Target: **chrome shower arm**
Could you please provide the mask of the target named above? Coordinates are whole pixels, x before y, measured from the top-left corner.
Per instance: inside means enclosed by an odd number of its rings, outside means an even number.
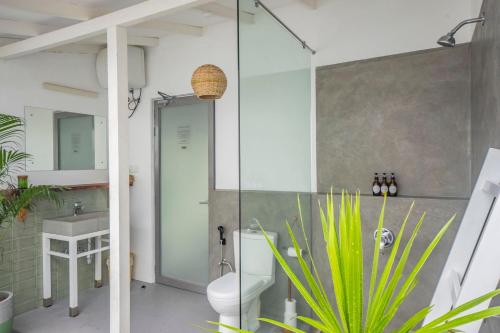
[[[470,24],[479,23],[484,23],[486,19],[484,15],[481,16],[477,18],[469,19],[468,19],[461,22],[453,29],[449,32],[449,35],[454,35],[464,26]]]
[[[465,20],[461,22],[454,28],[449,32],[438,39],[437,43],[442,46],[445,47],[455,47],[456,43],[455,37],[455,34],[464,26],[469,24],[482,23],[483,26],[486,20],[486,18],[484,12],[480,17]]]

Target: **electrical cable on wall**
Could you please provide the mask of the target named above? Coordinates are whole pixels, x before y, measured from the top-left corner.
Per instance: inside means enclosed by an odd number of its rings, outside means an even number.
[[[129,91],[128,104],[128,108],[131,112],[128,117],[129,119],[133,116],[137,109],[141,101],[142,93],[142,88],[140,88],[139,91],[139,95],[137,98],[135,95],[135,91],[134,89],[130,89]]]

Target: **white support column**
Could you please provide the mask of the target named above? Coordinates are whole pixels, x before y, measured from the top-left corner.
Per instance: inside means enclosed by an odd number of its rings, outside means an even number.
[[[102,253],[103,252],[99,251],[95,254],[94,262],[95,260],[95,288],[99,288],[102,287]],[[98,236],[96,237],[95,238],[95,248],[96,250],[100,250],[102,246],[102,236]]]
[[[130,239],[129,206],[129,191],[128,176],[129,172],[128,157],[128,89],[127,30],[122,27],[114,26],[107,29],[108,46],[108,115],[109,141],[110,223],[110,333],[130,333],[130,288],[129,265]]]
[[[68,243],[69,243],[69,300],[69,317],[75,317],[79,314],[78,301],[78,273],[77,269],[78,265],[77,250],[77,239],[70,239]]]
[[[42,233],[42,262],[43,268],[42,266],[43,272],[43,306],[48,307],[53,304],[51,292],[51,258],[49,253],[50,249],[50,240],[45,233]]]

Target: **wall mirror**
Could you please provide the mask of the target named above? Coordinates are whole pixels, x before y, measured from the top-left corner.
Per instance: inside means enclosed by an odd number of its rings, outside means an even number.
[[[36,107],[25,107],[25,151],[33,156],[26,163],[26,171],[63,170],[84,170],[107,169],[107,119],[102,116],[69,112]]]

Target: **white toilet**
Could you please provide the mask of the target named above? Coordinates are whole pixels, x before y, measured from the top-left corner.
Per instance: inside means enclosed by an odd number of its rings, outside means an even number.
[[[273,253],[262,232],[254,230],[245,230],[241,232],[241,258],[242,262],[241,273],[241,328],[253,331],[256,331],[259,327],[259,323],[257,319],[260,314],[260,294],[274,284],[275,280],[275,259]],[[220,315],[219,320],[220,323],[235,327],[240,327],[240,293],[239,289],[240,279],[240,262],[240,245],[239,247],[240,233],[238,230],[233,233],[234,245],[234,250],[236,266],[236,273],[229,273],[210,283],[207,288],[207,295],[209,302],[214,310]],[[267,232],[268,236],[276,246],[278,237],[277,233]],[[223,327],[219,327],[220,333],[234,333],[233,331]]]

